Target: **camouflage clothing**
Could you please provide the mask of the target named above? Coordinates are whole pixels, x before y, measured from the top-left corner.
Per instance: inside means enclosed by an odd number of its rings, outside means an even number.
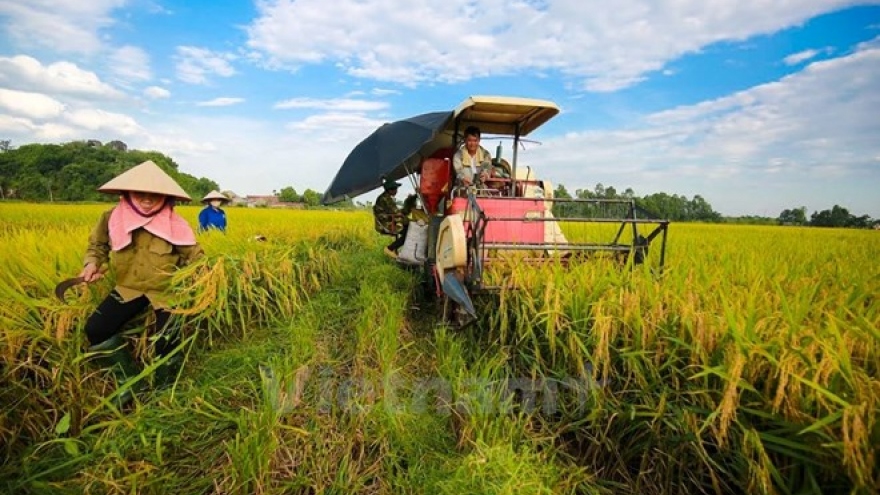
[[[406,222],[406,218],[403,212],[401,212],[393,196],[390,191],[386,190],[377,199],[373,208],[374,218],[374,226],[376,231],[382,234],[389,235],[398,235],[402,233]]]

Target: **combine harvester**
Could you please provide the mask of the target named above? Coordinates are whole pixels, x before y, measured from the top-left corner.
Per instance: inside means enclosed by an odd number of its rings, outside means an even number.
[[[422,269],[427,288],[443,300],[443,319],[458,327],[476,318],[472,295],[497,291],[504,287],[504,268],[523,264],[574,263],[601,256],[614,258],[628,266],[653,261],[662,273],[669,221],[655,218],[637,207],[634,199],[584,199],[554,198],[551,182],[539,178],[532,167],[518,165],[518,154],[524,138],[559,113],[559,108],[551,101],[499,96],[472,96],[452,111],[428,113],[386,124],[364,139],[350,154],[322,198],[326,205],[379,188],[385,178],[393,180],[408,178],[420,201],[420,211],[411,224],[397,262]],[[469,187],[457,187],[451,158],[462,143],[463,130],[472,124],[480,128],[484,143],[494,139],[512,139],[511,161],[502,157],[502,146],[499,142],[492,164],[483,164],[494,175],[487,183]],[[650,244],[659,236],[660,251],[648,256]],[[501,266],[502,273],[492,270]]]

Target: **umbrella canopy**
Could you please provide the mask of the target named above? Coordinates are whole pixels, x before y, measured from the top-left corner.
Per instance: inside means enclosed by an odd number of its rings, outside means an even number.
[[[348,156],[325,193],[322,202],[328,204],[340,201],[348,197],[353,197],[381,186],[384,178],[395,180],[403,177],[414,171],[414,167],[419,165],[421,157],[428,156],[439,147],[451,145],[452,137],[441,135],[454,112],[447,111],[423,114],[391,123],[384,124],[357,145]]]

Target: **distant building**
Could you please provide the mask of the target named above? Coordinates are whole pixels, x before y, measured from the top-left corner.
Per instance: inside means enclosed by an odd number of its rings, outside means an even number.
[[[271,206],[278,203],[278,198],[274,195],[248,195],[245,197],[245,201],[248,207],[266,207]]]

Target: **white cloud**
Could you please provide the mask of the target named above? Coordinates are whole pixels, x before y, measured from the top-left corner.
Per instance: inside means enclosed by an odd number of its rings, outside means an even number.
[[[10,18],[3,26],[9,38],[24,47],[42,46],[64,53],[96,53],[103,47],[99,34],[102,29],[111,26],[114,22],[111,16],[112,12],[125,4],[127,0],[95,0],[81,1],[59,0],[31,0],[27,1],[4,0],[0,2],[0,15]]]
[[[398,90],[379,88],[374,88],[371,92],[373,95],[380,96],[398,95],[402,93]]]
[[[8,115],[0,114],[0,130],[6,138],[11,138],[15,143],[15,139],[26,135],[26,143],[37,142],[54,142],[72,139],[76,136],[76,130],[69,126],[52,122],[40,124],[34,122],[27,118],[19,117],[15,117]]]
[[[108,60],[110,67],[110,71],[123,81],[129,82],[140,81],[146,81],[152,79],[152,72],[150,66],[150,56],[142,49],[134,46],[126,45],[112,51]]]
[[[795,65],[813,58],[820,53],[818,50],[809,49],[786,56],[783,60],[786,65]]]
[[[780,210],[804,204],[815,210],[827,208],[838,202],[856,211],[876,215],[880,212],[880,202],[868,190],[880,183],[880,168],[872,157],[880,156],[880,118],[880,91],[880,48],[866,48],[849,56],[812,63],[800,72],[770,83],[714,100],[648,115],[640,125],[627,130],[574,133],[544,141],[546,145],[528,151],[532,163],[540,164],[539,173],[571,187],[599,182],[619,188],[633,187],[638,195],[661,191],[704,195],[721,212],[778,215]],[[760,198],[762,204],[773,204],[769,211],[750,211],[750,203]]]
[[[329,182],[329,176],[361,137],[345,138],[333,131],[335,138],[333,145],[314,145],[329,134],[326,127],[296,126],[299,132],[290,132],[290,128],[266,121],[226,116],[208,117],[175,115],[161,118],[150,124],[152,133],[125,141],[132,147],[143,149],[160,149],[174,158],[184,171],[196,176],[205,176],[217,181],[222,189],[231,189],[240,194],[265,194],[288,185],[294,185],[300,193],[307,187],[322,192]],[[253,160],[255,148],[260,150],[260,160]],[[345,116],[336,122],[345,122]]]
[[[276,103],[272,108],[279,109],[316,109],[340,112],[350,111],[351,112],[366,112],[380,110],[387,108],[388,104],[384,102],[345,98],[333,99],[293,98]]]
[[[3,113],[0,113],[0,132],[9,137],[10,135],[15,136],[21,134],[29,134],[34,130],[35,126],[31,120],[27,118],[17,117]]]
[[[164,130],[159,130],[155,133],[146,135],[144,141],[149,149],[160,149],[170,156],[209,156],[217,152],[220,148],[208,139],[184,137],[185,129],[177,129],[178,132],[170,133]],[[211,172],[205,172],[200,175],[211,176]]]
[[[284,125],[262,120],[224,116],[207,116],[173,114],[158,116],[147,115],[140,123],[143,131],[124,140],[133,149],[157,149],[174,158],[183,171],[192,175],[208,177],[218,182],[222,189],[231,189],[240,194],[267,194],[274,190],[292,184],[300,193],[307,187],[323,193],[338,167],[350,151],[365,135],[385,122],[349,113],[331,113],[318,115]],[[111,139],[96,132],[87,136],[105,140]],[[255,148],[259,150],[260,160],[253,160]]]
[[[620,0],[611,8],[597,8],[594,3],[577,0],[550,0],[542,2],[494,0],[411,0],[402,9],[398,2],[364,2],[357,0],[341,0],[328,9],[324,0],[269,0],[257,3],[259,15],[247,28],[249,47],[259,53],[268,65],[294,67],[331,61],[353,76],[412,85],[433,82],[458,82],[491,75],[556,71],[581,81],[585,88],[594,91],[613,91],[641,81],[647,73],[663,69],[668,62],[718,41],[740,40],[800,24],[815,15],[858,3],[854,0],[809,0],[805,2],[782,2],[766,0],[704,2],[700,0]]]
[[[386,121],[374,119],[358,114],[334,112],[327,113],[312,115],[302,120],[288,123],[286,127],[291,130],[313,132],[317,134],[322,134],[329,135],[327,129],[333,129],[333,133],[340,133],[353,130],[355,134],[363,137],[365,132],[370,132],[387,122]]]
[[[34,119],[43,120],[56,117],[62,113],[65,107],[61,102],[43,94],[11,90],[4,89],[0,88],[0,107],[12,114],[30,119]]]
[[[806,61],[811,60],[822,54],[829,54],[833,53],[833,49],[830,47],[826,47],[818,50],[812,49],[806,50],[792,54],[784,58],[783,62],[787,65],[791,66],[800,64]],[[867,49],[867,46],[862,47]]]
[[[197,106],[205,107],[209,107],[228,106],[237,104],[246,101],[242,98],[230,97],[219,97],[214,99],[200,102],[196,103]]]
[[[124,136],[133,135],[141,132],[141,128],[133,118],[127,115],[90,108],[82,108],[64,114],[65,120],[69,123],[86,130],[93,131],[103,130],[112,132]]]
[[[194,84],[206,84],[210,76],[229,77],[237,73],[230,62],[236,59],[235,55],[227,53],[216,53],[207,49],[190,46],[178,46],[175,54],[177,77],[182,81]]]
[[[148,97],[152,99],[162,99],[169,98],[171,94],[170,91],[164,88],[156,86],[149,86],[144,90],[144,94]]]
[[[872,39],[858,44],[857,47],[858,50],[865,50],[873,48],[880,48],[880,35]],[[880,28],[880,25],[877,26]]]
[[[44,65],[39,61],[29,56],[23,55],[18,55],[13,57],[0,57],[0,82],[13,89],[36,90],[56,94],[74,95],[99,99],[115,99],[123,96],[120,91],[101,81],[97,75],[93,72],[79,68],[76,64],[65,61]]]
[[[165,15],[172,15],[176,12],[162,5],[157,1],[147,0],[146,5],[147,11],[152,14]]]

